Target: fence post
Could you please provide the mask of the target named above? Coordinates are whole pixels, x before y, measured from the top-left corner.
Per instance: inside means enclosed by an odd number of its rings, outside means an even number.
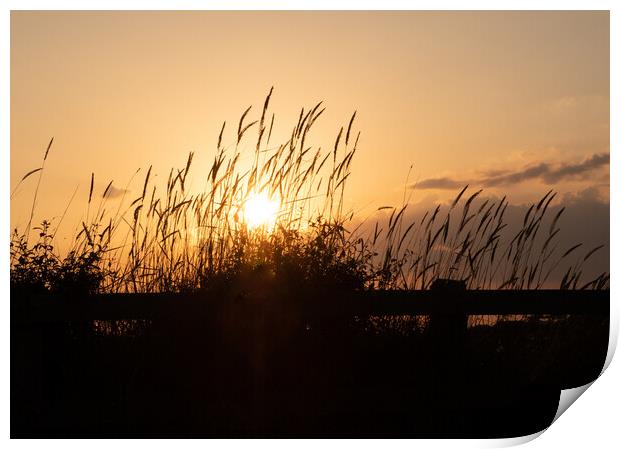
[[[460,293],[466,292],[466,286],[464,281],[459,281],[443,279],[437,279],[431,286],[432,291],[437,292],[438,296],[445,296],[438,299],[447,306],[444,308],[440,308],[437,312],[430,314],[429,331],[435,347],[442,350],[443,359],[449,358],[458,357],[464,348],[467,328],[468,315],[462,310]]]
[[[451,417],[459,416],[458,410],[461,406],[462,387],[466,384],[467,373],[464,369],[468,316],[461,306],[461,293],[467,289],[464,281],[438,279],[432,284],[431,289],[438,294],[438,301],[446,305],[430,315],[428,334],[430,338],[433,381],[435,407],[442,411],[436,416],[444,416],[447,420],[435,423],[438,431],[453,425]]]

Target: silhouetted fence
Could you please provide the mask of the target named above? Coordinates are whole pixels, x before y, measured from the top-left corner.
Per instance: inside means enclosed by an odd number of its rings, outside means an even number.
[[[600,372],[607,348],[610,291],[539,290],[535,291],[468,291],[450,283],[428,291],[318,292],[282,292],[278,295],[153,294],[69,295],[11,296],[11,423],[13,436],[183,436],[220,437],[243,436],[344,436],[509,437],[539,431],[551,423],[561,390],[593,381]],[[139,333],[108,337],[94,330],[94,323],[135,322],[145,327]],[[468,327],[470,315],[514,315],[533,318],[499,323],[494,326]],[[413,324],[413,333],[391,333],[390,327],[401,318],[426,316],[422,332]],[[374,319],[380,320],[379,327],[371,327]]]
[[[420,291],[375,291],[352,293],[337,293],[334,300],[329,302],[317,300],[320,292],[295,303],[305,312],[314,316],[351,316],[419,314],[430,315],[439,314],[490,315],[540,314],[559,315],[572,314],[609,315],[610,290],[441,290]],[[219,309],[223,303],[223,297],[201,293],[189,294],[159,293],[129,293],[125,294],[101,294],[90,296],[52,295],[35,295],[20,297],[18,301],[12,301],[13,317],[31,322],[44,322],[84,320],[164,319],[168,317],[197,317]],[[280,301],[267,301],[258,304],[254,302],[251,306],[266,309],[287,306]],[[298,293],[301,298],[305,293]]]

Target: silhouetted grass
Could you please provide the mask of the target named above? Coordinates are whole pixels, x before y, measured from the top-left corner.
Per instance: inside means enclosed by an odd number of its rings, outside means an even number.
[[[111,181],[95,206],[95,173],[91,177],[86,214],[66,256],[55,251],[54,240],[59,223],[53,232],[49,221],[36,228],[38,240],[30,241],[31,224],[11,234],[11,288],[24,291],[93,292],[181,292],[240,288],[250,290],[313,288],[320,289],[427,289],[438,278],[465,280],[467,288],[536,289],[548,286],[551,276],[562,262],[572,261],[557,288],[609,288],[609,274],[603,273],[594,279],[582,279],[583,266],[600,246],[581,254],[581,242],[564,249],[558,244],[559,224],[563,209],[550,218],[547,210],[557,195],[551,191],[528,209],[516,234],[507,235],[504,215],[509,204],[505,196],[500,200],[481,199],[482,191],[470,192],[466,185],[444,213],[440,206],[426,213],[419,222],[407,221],[407,201],[400,207],[381,207],[390,212],[386,222],[377,219],[371,232],[365,232],[352,212],[343,211],[346,187],[360,135],[354,128],[355,112],[338,134],[330,150],[308,145],[311,129],[324,110],[321,102],[308,110],[302,109],[288,141],[275,145],[271,142],[275,114],[269,115],[270,90],[258,119],[250,120],[251,107],[245,110],[234,130],[234,145],[224,146],[227,124],[222,125],[210,171],[200,175],[205,184],[198,193],[189,188],[188,178],[195,154],[189,153],[185,167],[170,170],[164,191],[153,182],[149,166],[138,194],[126,208],[108,212]],[[254,194],[263,192],[282,201],[275,228],[249,229],[243,216],[245,203]],[[256,139],[251,165],[244,169],[240,161],[249,131],[256,129]],[[39,186],[53,139],[46,148],[43,164],[23,177],[39,174],[29,221],[33,218]]]

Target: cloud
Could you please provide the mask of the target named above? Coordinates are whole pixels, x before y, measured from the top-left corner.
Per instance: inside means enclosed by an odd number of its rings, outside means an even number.
[[[530,179],[543,178],[551,172],[551,167],[546,163],[541,163],[517,171],[501,175],[480,180],[476,182],[489,187],[503,185],[507,185],[519,183]]]
[[[595,94],[593,95],[570,95],[557,98],[544,102],[541,104],[543,112],[559,115],[573,114],[577,111],[582,110],[580,111],[604,110],[607,106],[609,102],[609,95],[604,95]]]
[[[543,162],[527,166],[514,171],[500,170],[493,170],[486,173],[483,177],[471,179],[457,179],[446,177],[425,179],[411,186],[417,189],[453,189],[462,187],[468,184],[486,187],[492,187],[515,184],[530,180],[538,179],[547,184],[555,184],[562,180],[569,178],[581,177],[601,167],[609,165],[610,159],[610,153],[599,153],[593,155],[581,162],[575,163],[554,164]]]
[[[592,186],[575,193],[570,192],[563,195],[563,203],[567,205],[573,206],[577,205],[578,206],[589,203],[595,203],[606,204],[609,208],[609,199],[601,195],[601,187],[609,188],[609,185],[600,185]]]
[[[420,189],[454,189],[462,187],[468,183],[467,181],[460,181],[445,177],[441,178],[434,178],[423,180],[411,186]]]
[[[106,199],[107,198],[116,198],[121,196],[129,192],[129,189],[117,188],[112,185],[110,185],[110,186],[105,194]]]
[[[552,112],[563,113],[571,111],[575,109],[578,105],[578,103],[583,102],[583,96],[581,99],[576,96],[565,96],[560,98],[556,99],[551,102],[546,104],[546,109]]]
[[[556,182],[564,178],[583,174],[603,166],[609,165],[610,159],[610,153],[602,153],[600,154],[595,154],[580,164],[567,164],[554,171],[549,172],[545,177],[547,184]]]

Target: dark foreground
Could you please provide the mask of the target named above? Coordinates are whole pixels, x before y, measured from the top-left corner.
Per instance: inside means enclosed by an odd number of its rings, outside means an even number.
[[[496,323],[494,317],[469,317],[478,324],[455,331],[461,324],[457,315],[372,314],[358,315],[311,313],[287,297],[279,300],[236,298],[214,307],[179,307],[172,312],[144,319],[101,320],[30,320],[28,311],[14,306],[22,299],[13,294],[11,332],[11,437],[490,437],[514,437],[538,432],[550,425],[556,412],[561,389],[579,386],[596,379],[602,368],[607,350],[609,317],[601,314],[535,315]],[[338,298],[322,298],[328,303]]]

